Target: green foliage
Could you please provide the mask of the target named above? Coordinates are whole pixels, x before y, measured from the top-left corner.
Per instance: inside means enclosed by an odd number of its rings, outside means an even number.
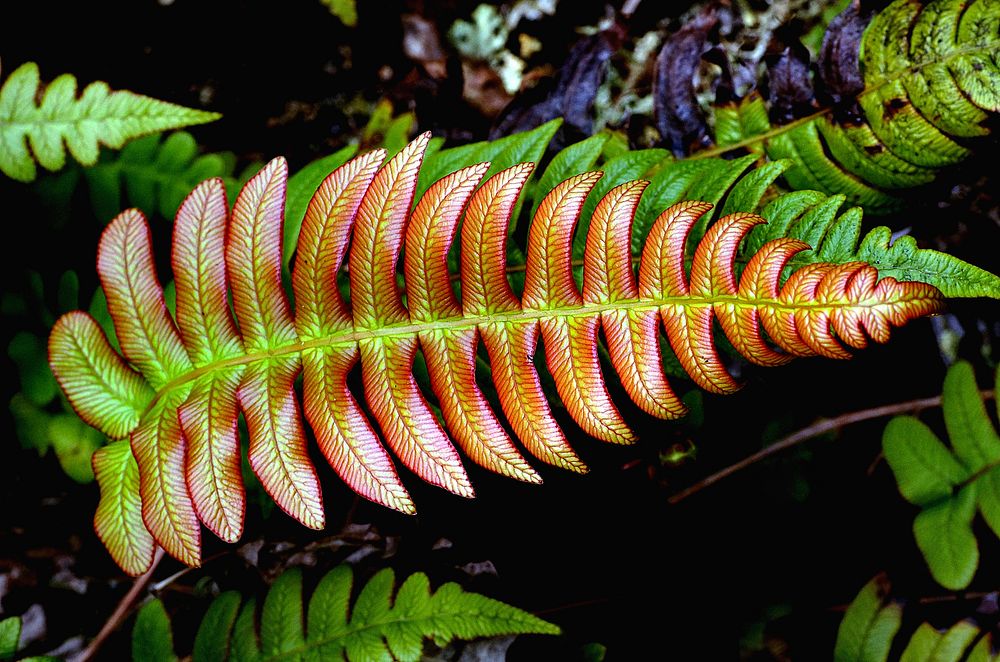
[[[138,612],[132,635],[132,656],[134,660],[141,660],[151,662],[174,662],[178,659],[174,652],[173,638],[170,621],[162,602],[157,598],[146,603]]]
[[[675,160],[663,149],[617,150],[608,155],[612,134],[601,133],[559,151],[548,163],[535,183],[527,188],[525,210],[531,210],[521,221],[531,217],[544,196],[561,180],[595,168],[605,173],[586,201],[574,239],[574,259],[581,260],[590,218],[599,199],[614,187],[632,179],[649,178],[651,183],[644,193],[636,215],[632,241],[632,252],[638,255],[656,215],[666,207],[682,200],[703,200],[717,204],[712,218],[739,211],[758,213],[770,222],[755,228],[741,246],[736,262],[743,263],[769,240],[784,237],[802,239],[814,249],[793,256],[786,274],[813,262],[866,262],[878,268],[880,277],[893,277],[900,281],[918,281],[934,285],[948,297],[1000,297],[1000,277],[938,250],[920,248],[911,236],[893,238],[891,229],[880,225],[862,235],[862,210],[855,206],[837,214],[850,197],[808,190],[775,197],[774,182],[795,165],[794,159],[781,159],[752,169],[753,156],[729,161],[716,157]],[[496,140],[441,150],[428,156],[420,175],[418,196],[437,178],[476,162],[491,161],[491,174],[522,160],[542,163],[546,146],[561,122],[555,120],[537,129]],[[712,221],[707,221],[694,229],[692,239],[696,241]],[[508,258],[512,266],[523,264],[523,256],[514,251]],[[453,251],[451,267],[457,271],[457,256]],[[286,233],[286,259],[292,253]],[[766,120],[766,110],[760,105],[760,116]]]
[[[1000,536],[1000,440],[981,399],[970,363],[958,362],[948,370],[942,396],[942,410],[952,448],[947,447],[926,424],[911,416],[900,416],[891,420],[883,435],[883,450],[904,498],[921,508],[913,527],[917,543],[936,581],[947,588],[955,590],[965,588],[971,581],[979,564],[979,550],[972,526],[977,509],[992,530]]]
[[[900,281],[917,281],[932,284],[949,297],[995,297],[1000,295],[1000,280],[993,274],[940,251],[920,248],[912,236],[897,237],[894,241],[891,230],[885,226],[877,226],[862,236],[862,210],[855,206],[838,215],[838,211],[847,199],[844,195],[829,196],[813,191],[799,191],[774,199],[758,212],[770,222],[754,229],[741,248],[742,255],[751,254],[770,239],[785,237],[801,239],[814,248],[798,254],[789,261],[789,269],[793,271],[809,263],[821,261],[840,263],[855,261],[867,262],[877,267],[880,277],[892,276]],[[750,210],[744,202],[739,209]]]
[[[415,199],[419,199],[430,185],[444,176],[463,167],[480,162],[491,162],[491,168],[483,178],[486,179],[500,171],[522,162],[538,163],[542,158],[550,142],[562,123],[562,119],[555,119],[533,130],[511,135],[492,141],[484,141],[438,151],[427,156],[421,169]]]
[[[256,625],[256,601],[251,599],[241,606],[241,596],[235,592],[222,593],[210,606],[195,636],[193,662],[293,659],[337,660],[385,660],[416,661],[422,657],[424,639],[430,639],[441,648],[457,638],[463,640],[519,634],[559,634],[559,628],[524,611],[489,598],[464,591],[457,583],[446,583],[432,593],[427,575],[419,572],[409,576],[394,594],[395,576],[391,569],[380,570],[360,591],[352,603],[353,571],[344,564],[333,569],[320,581],[305,608],[301,572],[297,569],[286,570],[268,591]],[[162,604],[156,599],[140,610],[133,633],[133,657],[137,660],[176,660],[168,618]]]
[[[8,660],[13,658],[17,651],[18,647],[21,628],[21,621],[20,617],[10,617],[0,621],[0,660]]]
[[[397,116],[393,115],[393,105],[388,99],[382,99],[375,106],[366,126],[362,129],[361,138],[365,144],[378,145],[386,150],[389,157],[393,156],[407,144],[413,132],[416,122],[416,118],[414,112],[404,112]]]
[[[53,450],[65,474],[77,482],[90,483],[94,477],[90,462],[92,453],[104,443],[106,437],[79,419],[62,395],[48,365],[46,341],[43,336],[29,331],[20,331],[15,334],[7,348],[7,352],[17,371],[21,389],[10,400],[9,407],[14,423],[14,431],[23,448],[34,448],[41,456]],[[49,327],[58,315],[78,307],[79,303],[79,284],[75,272],[65,272],[58,282],[55,307],[51,307],[40,276],[31,278],[24,296],[8,295],[8,306],[22,312],[34,311],[41,326]],[[102,297],[91,302],[90,313],[100,320],[111,322]]]
[[[833,659],[837,662],[873,662],[886,660],[894,637],[899,630],[902,618],[902,608],[898,603],[892,602],[888,599],[889,586],[884,577],[877,577],[865,586],[848,608],[839,627]]]
[[[356,27],[358,19],[357,13],[356,0],[320,0],[329,9],[330,13],[339,18],[343,24],[351,28]]]
[[[861,39],[859,58],[864,87],[855,97],[861,120],[845,118],[831,107],[783,125],[772,128],[764,102],[756,93],[739,102],[718,108],[715,115],[716,141],[720,147],[741,145],[757,152],[764,150],[771,159],[792,159],[796,164],[784,174],[791,187],[843,194],[870,213],[881,214],[898,209],[902,201],[892,191],[929,182],[940,169],[964,159],[969,153],[964,140],[988,133],[983,124],[989,113],[1000,111],[1000,70],[997,63],[1000,16],[995,0],[979,0],[967,3],[954,0],[935,0],[926,4],[913,0],[898,0],[874,16]],[[856,10],[850,7],[846,11],[856,16]]]
[[[847,609],[839,628],[834,656],[835,662],[886,662],[894,646],[902,648],[899,660],[903,662],[989,662],[1000,659],[993,650],[993,633],[985,632],[972,622],[961,621],[942,631],[925,622],[921,623],[905,642],[905,646],[895,642],[903,621],[903,606],[889,597],[890,586],[884,576],[878,576],[866,585]]]
[[[18,651],[22,625],[22,621],[21,617],[10,617],[5,619],[0,620],[0,661],[10,660],[14,659]],[[58,662],[59,658],[48,656],[30,656],[19,658],[22,662]]]
[[[200,414],[209,415],[209,408],[200,408],[203,390],[216,378],[226,374],[226,385],[219,396],[232,402],[241,379],[256,379],[253,375],[239,377],[237,368],[260,361],[262,371],[266,366],[260,358],[263,354],[247,350],[232,327],[231,343],[227,345],[224,364],[218,360],[199,358],[200,363],[195,373],[186,349],[175,331],[174,322],[167,313],[172,314],[170,293],[166,298],[166,311],[159,302],[159,288],[150,265],[153,265],[147,230],[134,229],[148,227],[137,211],[125,211],[116,222],[116,232],[129,244],[116,243],[118,240],[109,238],[109,232],[104,232],[98,259],[104,284],[114,296],[118,311],[133,310],[116,316],[117,333],[126,351],[130,350],[126,343],[147,334],[149,319],[137,322],[137,318],[147,316],[149,311],[158,311],[156,341],[140,340],[151,356],[157,356],[159,342],[170,348],[169,362],[161,365],[158,358],[150,364],[137,363],[146,376],[141,378],[106,345],[98,328],[84,314],[67,314],[54,333],[51,347],[57,347],[50,354],[68,392],[82,416],[115,440],[132,434],[133,452],[150,452],[157,443],[166,448],[169,443],[182,450],[192,437],[199,443],[208,439],[207,427],[194,428],[190,416],[186,424],[185,439],[178,440],[176,428],[173,427],[181,406],[190,396],[196,404],[186,409],[192,412],[197,405]],[[860,234],[860,210],[847,211],[838,220],[835,213],[844,202],[843,196],[826,196],[815,192],[797,192],[773,198],[761,213],[770,223],[766,232],[749,236],[742,249],[738,248],[740,240],[731,232],[730,235],[714,233],[717,242],[720,236],[731,236],[732,245],[717,255],[732,255],[737,263],[735,270],[730,268],[728,257],[717,263],[719,269],[728,274],[733,271],[738,274],[769,238],[797,238],[817,248],[804,252],[793,269],[810,263],[829,262],[858,270],[861,257],[875,268],[864,267],[872,277],[863,279],[871,286],[878,269],[889,268],[903,279],[925,282],[939,287],[954,295],[1000,296],[1000,282],[997,277],[933,251],[918,251],[912,244],[912,251],[895,260],[897,250],[903,245],[900,241],[890,246],[887,237],[881,244],[877,242],[878,230],[858,246]],[[189,475],[207,466],[209,472],[221,467],[235,476],[236,459],[242,455],[236,440],[226,444],[225,457],[229,459],[225,462],[189,462],[184,469],[182,452],[171,455],[169,467],[163,457],[149,454],[136,458],[143,481],[128,473],[129,481],[116,483],[102,492],[102,504],[107,504],[96,524],[104,542],[120,544],[108,546],[129,572],[141,573],[152,553],[147,531],[152,531],[164,549],[190,563],[196,563],[200,553],[200,537],[197,533],[198,518],[191,501],[191,488],[184,482],[186,471]],[[560,251],[583,245],[579,237],[589,231],[591,210],[587,210],[594,200],[622,182],[641,175],[652,177],[640,202],[636,199],[639,209],[633,228],[633,246],[646,244],[646,234],[652,225],[654,216],[681,199],[706,200],[716,205],[716,209],[730,212],[755,212],[770,194],[769,189],[786,164],[772,163],[758,170],[751,169],[753,155],[728,161],[723,159],[703,159],[698,161],[671,161],[662,149],[621,152],[599,164],[605,174],[601,179],[593,175],[585,178],[589,183],[579,199],[583,211],[573,246],[568,245]],[[232,216],[229,215],[221,186],[213,180],[200,187],[200,192],[190,198],[185,223],[178,222],[186,230],[175,234],[175,255],[184,255],[186,262],[174,261],[175,276],[191,277],[182,294],[189,299],[186,310],[197,310],[206,304],[195,291],[195,283],[212,283],[221,294],[211,301],[221,315],[231,314],[225,303],[231,287],[237,310],[246,314],[242,301],[258,301],[245,292],[246,296],[236,297],[236,290],[266,278],[263,271],[232,276],[234,268],[259,269],[263,258],[288,261],[287,248],[297,242],[289,237],[283,257],[275,252],[280,242],[255,236],[252,240],[235,242],[230,234],[229,245],[238,247],[232,250],[248,250],[238,261],[236,257],[226,256],[228,266],[206,255],[217,255],[215,246],[207,254],[194,249],[204,237],[192,224],[208,217],[216,224],[212,240],[220,246],[234,224],[247,224],[243,231],[282,232],[282,217],[279,211],[285,192],[285,166],[280,160],[256,178],[253,186],[248,186],[241,195],[242,208],[238,200]],[[491,159],[489,164],[475,169],[478,177],[483,171],[492,171],[523,158],[540,159],[557,127],[557,121],[523,134],[517,134],[495,142],[433,152],[427,159],[425,171],[453,167],[457,169],[485,158]],[[714,350],[700,353],[686,351],[684,343],[689,342],[668,326],[669,343],[658,342],[667,373],[693,377],[705,389],[730,390],[737,387],[719,360]],[[202,509],[213,515],[200,515],[221,538],[234,542],[240,536],[244,497],[241,483],[208,479],[207,475],[185,477],[209,486],[206,498],[213,502]],[[383,167],[383,179],[396,188],[386,188],[386,183],[375,186],[366,180],[355,185],[369,187],[367,190],[376,192],[357,195],[358,204],[364,201],[367,205],[395,205],[397,193],[399,159],[410,159],[410,183],[424,175],[419,172],[419,156],[397,155],[392,163]],[[295,516],[311,526],[322,526],[322,510],[318,497],[319,487],[314,474],[303,471],[293,475],[304,482],[295,488],[309,497]],[[592,167],[592,162],[608,151],[604,147],[610,139],[601,144],[598,137],[583,149],[574,146],[554,157],[548,169],[554,165],[565,173],[573,169],[565,164],[576,164],[576,167]],[[396,478],[374,481],[379,488],[369,496],[369,492],[361,492],[369,497],[405,511],[412,510],[412,502],[396,495],[405,493]],[[303,179],[291,187],[296,198],[288,214],[301,215],[302,201],[322,178],[329,161],[301,175]],[[677,259],[693,259],[695,247],[705,239],[712,220],[719,217],[719,211],[692,216],[687,256],[682,253]],[[505,267],[515,274],[524,273],[525,256],[512,243],[505,261],[502,254],[502,243],[496,246],[497,256],[491,264],[496,264],[492,277],[501,278]],[[304,446],[305,438],[266,426],[299,425],[297,417],[247,417],[277,440],[292,438]],[[260,444],[251,443],[250,448],[268,454],[266,462],[254,460],[269,469],[287,461],[287,454],[304,459],[304,455],[288,452],[278,442],[262,451]],[[138,484],[142,491],[142,522],[137,517],[124,518],[133,526],[131,535],[120,536],[114,531],[119,528],[115,514],[122,504],[134,515],[139,501],[136,492]],[[289,355],[289,361],[298,357],[300,351],[292,340],[297,331],[287,325],[287,336],[269,346],[268,356],[277,356],[279,347]],[[527,211],[540,196],[548,194],[544,173],[541,182],[516,204],[518,189],[511,189],[510,205],[522,205]],[[283,470],[267,473],[264,483],[271,495],[300,494],[275,487],[277,481],[289,479],[292,474]],[[937,266],[957,265],[957,270],[902,270],[910,266],[906,260],[923,260]],[[815,344],[795,351],[807,355],[815,352],[846,358],[847,353],[837,345],[838,352],[826,345],[821,349]],[[866,325],[873,338],[883,341],[887,338],[889,318],[873,317],[867,311],[865,320],[880,320],[885,332]],[[267,272],[267,277],[276,279],[266,290],[277,301],[280,298],[284,303],[284,294],[278,278],[281,270]],[[708,311],[707,325],[697,334],[699,341],[713,348],[712,317],[716,312]],[[452,257],[449,266],[457,272],[457,248],[461,242],[452,242],[453,234],[445,233],[439,237],[446,247],[451,243]],[[373,152],[359,159],[373,174],[385,153]],[[108,450],[107,470],[101,474],[109,477],[115,476],[111,466],[124,467],[119,457]],[[741,351],[732,351],[766,365],[767,361],[786,360],[782,357],[765,359],[744,347]],[[298,282],[299,292],[310,293],[303,283],[317,276],[316,272],[301,271]],[[409,192],[406,204],[393,210],[394,218],[405,223],[409,211]],[[271,392],[262,388],[256,406],[272,405]],[[321,276],[316,282],[333,285],[341,274]],[[226,410],[233,418],[232,424],[226,423],[223,427],[235,431],[236,405]],[[863,334],[855,334],[849,344],[861,348],[865,342]],[[135,435],[157,435],[157,442],[137,442]],[[185,342],[206,337],[206,331],[191,331]],[[337,217],[335,211],[322,212],[317,221],[348,217]],[[157,479],[170,482],[170,489],[152,489]],[[529,178],[531,168],[517,168],[521,182]],[[197,392],[190,390],[199,374],[206,378]],[[569,232],[572,227],[573,217],[565,216],[563,222],[568,222],[559,232]],[[769,329],[770,339],[781,345],[781,337],[773,329]],[[351,259],[361,260],[364,253],[351,247]],[[317,205],[335,204],[323,192]],[[317,393],[311,389],[311,379],[304,380],[303,393]],[[396,275],[396,263],[378,262],[388,264],[386,274]],[[294,398],[291,381],[283,383],[289,398]],[[194,275],[198,269],[212,269],[213,276]],[[370,210],[360,217],[369,221],[379,217]],[[329,186],[343,186],[335,177],[325,184],[324,192]],[[830,319],[824,318],[821,333],[828,334]],[[350,292],[353,308],[359,310],[355,291]],[[269,316],[260,316],[261,329],[272,320]],[[234,485],[224,491],[213,491],[214,485]],[[497,226],[494,234],[503,241],[503,227]],[[420,136],[418,145],[427,145],[430,136]],[[899,287],[899,283],[884,281],[885,288]],[[351,150],[330,157],[333,160],[344,158]],[[756,318],[750,320],[754,329],[746,333],[757,334]],[[298,502],[290,506],[287,503],[278,503],[287,509],[299,508]],[[219,449],[219,435],[213,432],[215,448]],[[350,467],[340,467],[341,474],[350,474]],[[252,210],[259,208],[268,210],[267,216]],[[544,372],[538,377],[540,384],[549,376]],[[131,260],[133,254],[146,256],[142,260]],[[579,259],[579,252],[566,257],[570,260]],[[387,282],[384,274],[372,282]],[[908,317],[893,317],[893,325]],[[307,407],[312,414],[316,413],[311,400]],[[331,338],[330,332],[324,331],[318,337]],[[368,484],[351,486],[367,491]],[[800,243],[784,243],[799,250]],[[182,328],[189,332],[186,321],[180,320]],[[124,271],[129,269],[141,269],[141,274]],[[765,348],[765,339],[753,341]],[[724,380],[725,387],[712,381],[713,379]],[[157,301],[146,302],[143,297],[155,297]],[[456,475],[464,476],[462,468],[455,469]],[[726,331],[734,339],[734,326]],[[581,181],[560,186],[580,186]],[[246,398],[246,384],[239,388]],[[718,313],[722,324],[730,323]],[[360,273],[356,264],[350,273]],[[219,368],[234,368],[233,374]],[[258,246],[262,253],[250,253]],[[248,406],[246,402],[240,404],[245,412]],[[254,469],[259,478],[263,470]],[[201,445],[199,448],[214,448],[211,445]],[[375,196],[389,196],[384,201]],[[465,448],[478,448],[468,443]],[[407,358],[407,367],[414,362]],[[376,475],[368,468],[366,474]],[[162,505],[155,500],[166,499]],[[208,364],[218,363],[209,370]],[[398,491],[393,493],[385,484]],[[675,418],[680,412],[670,412]],[[412,248],[409,254],[418,255]],[[454,216],[456,224],[461,216]],[[536,239],[536,247],[543,245]],[[373,370],[373,362],[366,369]],[[442,270],[437,272],[447,279]]]
[[[126,91],[111,91],[106,83],[96,82],[87,86],[78,99],[76,95],[77,82],[74,76],[65,73],[49,83],[38,103],[40,80],[38,66],[30,61],[17,68],[7,79],[0,90],[0,172],[19,181],[29,182],[36,178],[35,158],[46,170],[57,171],[65,165],[65,146],[82,165],[92,165],[98,160],[100,144],[119,149],[129,140],[147,134],[184,126],[209,122],[219,118],[219,114],[186,108]]]
[[[133,141],[124,146],[120,152],[104,151],[99,162],[83,171],[89,187],[92,206],[96,217],[103,222],[109,220],[123,208],[129,206],[137,207],[149,216],[158,215],[166,219],[172,219],[184,198],[200,182],[213,177],[221,177],[226,185],[227,193],[232,200],[241,186],[257,169],[253,165],[238,178],[233,175],[236,163],[236,157],[229,152],[200,154],[196,140],[187,132],[179,131],[164,137],[159,134],[147,136]]]

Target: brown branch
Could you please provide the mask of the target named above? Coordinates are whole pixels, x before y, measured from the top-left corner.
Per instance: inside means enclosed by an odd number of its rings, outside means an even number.
[[[830,419],[822,419],[785,437],[753,454],[709,476],[668,498],[668,503],[675,504],[728,477],[758,462],[822,434],[856,423],[878,418],[917,411],[927,408],[941,406],[941,395],[933,397],[914,400],[847,413]],[[995,396],[992,390],[979,392],[984,399],[991,399]]]
[[[136,578],[133,584],[114,610],[97,635],[83,651],[76,655],[69,658],[68,662],[87,662],[93,658],[110,635],[116,631],[131,612],[133,606],[140,598],[151,579],[154,572],[164,555],[164,549],[157,547],[152,564],[147,572]]]

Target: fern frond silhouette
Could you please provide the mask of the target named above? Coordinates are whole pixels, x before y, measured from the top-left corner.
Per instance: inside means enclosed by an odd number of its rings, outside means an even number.
[[[97,162],[100,144],[119,149],[130,139],[164,130],[213,121],[221,117],[216,113],[192,109],[126,91],[111,91],[106,83],[100,81],[89,84],[77,99],[77,80],[72,74],[63,74],[48,84],[38,103],[40,80],[38,66],[33,62],[28,62],[15,69],[0,88],[0,171],[16,180],[30,182],[36,178],[35,158],[46,170],[57,171],[65,165],[65,148],[83,165],[91,165]]]
[[[478,342],[486,346],[503,415],[525,450],[545,463],[580,472],[587,470],[551,413],[533,358],[540,338],[558,391],[571,416],[586,433],[613,444],[636,439],[607,392],[598,356],[598,331],[603,327],[612,364],[633,401],[655,417],[678,418],[685,410],[662,373],[660,349],[661,320],[673,352],[698,386],[720,394],[738,388],[717,355],[712,330],[715,318],[738,351],[757,364],[778,365],[796,356],[848,357],[846,348],[888,339],[890,327],[942,309],[942,295],[931,285],[885,278],[865,262],[808,264],[780,283],[784,264],[809,245],[787,237],[764,243],[736,278],[734,260],[741,239],[764,219],[745,212],[726,215],[701,232],[687,273],[687,234],[707,221],[708,203],[686,202],[669,207],[651,224],[636,276],[631,266],[630,227],[646,183],[633,181],[613,188],[597,202],[586,234],[582,291],[573,280],[573,229],[600,172],[569,177],[543,198],[529,228],[523,294],[517,297],[506,275],[507,224],[534,166],[524,163],[498,172],[480,185],[490,164],[467,166],[433,184],[413,208],[414,193],[429,134],[424,134],[383,165],[381,149],[355,158],[330,174],[312,198],[303,221],[293,273],[294,315],[281,283],[282,225],[287,166],[277,158],[247,183],[229,215],[222,183],[211,179],[194,190],[177,211],[172,258],[177,297],[175,325],[155,273],[148,224],[135,209],[121,213],[104,231],[98,251],[98,270],[125,359],[114,352],[95,322],[81,311],[60,318],[50,337],[50,364],[71,404],[86,421],[118,440],[94,454],[103,497],[94,525],[116,559],[130,573],[147,568],[155,543],[186,564],[200,563],[200,523],[228,542],[241,536],[244,506],[236,419],[242,411],[250,433],[249,463],[268,493],[284,511],[312,529],[325,526],[320,486],[308,453],[294,381],[303,373],[302,409],[327,460],[348,485],[366,498],[407,513],[415,509],[381,440],[421,479],[468,498],[474,492],[452,439],[473,461],[501,474],[531,482],[540,482],[476,383],[474,372]],[[416,351],[422,351],[445,424],[439,422],[412,373]],[[460,298],[453,290],[446,260],[461,220]],[[346,376],[360,362],[369,421]],[[350,286],[349,304],[336,286],[345,259]],[[401,252],[406,301],[396,279]]]

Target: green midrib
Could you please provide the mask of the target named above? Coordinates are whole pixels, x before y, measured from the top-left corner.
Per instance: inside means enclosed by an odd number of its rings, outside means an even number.
[[[145,120],[164,120],[181,121],[194,123],[212,121],[210,120],[221,118],[221,114],[212,112],[180,107],[179,112],[147,113],[136,113],[123,116],[113,115],[102,117],[87,116],[76,119],[53,119],[0,121],[0,133],[14,130],[29,131],[33,128],[60,127],[70,127],[85,123],[105,124],[111,122],[123,122]],[[159,102],[165,104],[171,102]]]
[[[988,53],[995,50],[1000,50],[1000,41],[984,44],[976,44],[955,50],[943,57],[926,60],[908,67],[892,72],[874,84],[869,84],[857,95],[858,99],[875,93],[885,86],[919,72],[925,68],[949,63],[955,60],[972,55]],[[702,159],[718,156],[739,149],[762,143],[775,137],[791,131],[798,127],[830,114],[834,110],[831,105],[808,115],[764,132],[724,146],[719,146],[689,155],[684,160]]]
[[[273,347],[207,363],[170,380],[159,389],[140,416],[140,421],[171,391],[209,374],[257,362],[297,354],[310,349],[320,349],[344,345],[352,346],[360,341],[378,339],[411,338],[422,332],[442,332],[467,330],[486,324],[515,323],[561,317],[592,317],[604,312],[619,311],[652,311],[665,306],[702,307],[728,304],[738,308],[767,308],[779,311],[792,311],[805,309],[828,310],[843,308],[863,309],[893,305],[882,302],[848,302],[826,303],[813,301],[788,303],[773,299],[755,299],[719,295],[711,297],[677,296],[655,301],[643,299],[618,301],[600,304],[584,304],[576,306],[541,309],[526,309],[475,316],[463,316],[424,322],[412,322],[365,329],[350,328],[338,333]],[[921,301],[921,296],[906,300],[913,302]]]

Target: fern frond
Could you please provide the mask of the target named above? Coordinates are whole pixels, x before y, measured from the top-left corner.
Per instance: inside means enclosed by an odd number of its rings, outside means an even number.
[[[515,607],[463,589],[456,583],[447,583],[432,592],[427,574],[417,572],[409,576],[396,590],[394,573],[390,568],[379,571],[352,597],[354,577],[351,567],[342,564],[323,576],[305,607],[301,572],[297,569],[286,570],[271,587],[259,612],[253,599],[243,602],[239,593],[231,591],[219,595],[207,610],[194,640],[193,662],[248,661],[264,662],[281,659],[417,661],[422,658],[425,638],[444,648],[451,641],[522,634],[560,634],[558,627]],[[170,622],[160,600],[152,600],[140,610],[133,632],[133,659],[175,660]]]
[[[97,162],[100,144],[119,149],[130,139],[150,133],[213,121],[221,117],[216,113],[196,110],[125,91],[111,91],[105,82],[90,83],[77,99],[77,83],[74,76],[65,73],[47,85],[39,103],[40,71],[35,63],[27,62],[11,73],[0,89],[0,171],[13,179],[28,182],[36,178],[35,160],[49,171],[57,171],[65,165],[65,147],[82,165],[91,165]]]
[[[897,0],[875,15],[864,31],[858,56],[864,87],[855,95],[861,118],[843,119],[832,107],[782,126],[772,127],[763,101],[756,93],[738,103],[720,107],[716,113],[716,142],[722,147],[740,145],[757,151],[762,147],[771,159],[792,159],[797,165],[784,174],[791,187],[845,194],[852,203],[860,204],[870,213],[884,213],[898,208],[902,201],[892,191],[930,182],[941,168],[959,162],[969,154],[965,139],[988,134],[984,121],[1000,109],[1000,6],[995,0],[931,0]],[[859,21],[857,5],[850,4],[843,18]]]
[[[573,229],[602,173],[579,174],[559,184],[542,200],[529,229],[523,295],[516,295],[506,277],[508,225],[533,166],[525,163],[498,172],[479,186],[490,165],[469,166],[433,183],[413,209],[414,192],[429,134],[424,134],[383,165],[380,150],[351,160],[326,178],[306,210],[292,277],[296,308],[293,316],[281,281],[281,239],[287,169],[282,159],[273,160],[244,187],[229,215],[221,181],[203,182],[182,204],[175,224],[172,262],[177,295],[176,324],[169,314],[154,269],[147,222],[137,210],[125,211],[106,228],[98,249],[98,269],[125,360],[110,350],[94,322],[78,311],[59,320],[50,339],[50,364],[69,400],[86,420],[114,438],[128,433],[137,467],[144,525],[166,551],[190,565],[200,562],[200,522],[227,541],[241,535],[244,497],[239,471],[237,416],[242,410],[250,432],[249,462],[269,494],[284,511],[311,528],[324,526],[320,486],[308,457],[294,380],[303,371],[303,410],[329,463],[358,494],[406,513],[414,508],[382,444],[345,380],[360,361],[366,405],[392,452],[422,479],[466,497],[474,494],[452,439],[476,462],[505,475],[538,482],[475,382],[476,346],[484,342],[504,417],[528,452],[544,462],[579,472],[587,470],[551,413],[533,359],[540,338],[560,397],[577,424],[590,435],[615,444],[635,440],[607,392],[597,353],[599,329],[603,328],[614,367],[633,400],[652,415],[677,419],[685,410],[661,373],[660,326],[684,369],[700,387],[721,394],[738,388],[716,353],[712,328],[716,319],[736,349],[756,364],[777,365],[797,356],[849,357],[845,348],[888,339],[890,327],[942,309],[941,295],[933,286],[879,278],[876,268],[862,262],[808,264],[781,283],[787,261],[810,246],[787,237],[764,243],[736,278],[734,262],[740,241],[764,219],[744,211],[726,215],[705,230],[710,203],[684,201],[659,214],[646,236],[637,278],[631,264],[631,226],[647,183],[633,181],[613,188],[597,202],[585,238],[582,291],[572,278]],[[421,350],[446,424],[442,427],[413,376],[413,360]],[[461,298],[455,296],[446,262],[461,220]],[[140,546],[120,542],[110,551],[136,571]],[[342,299],[336,276],[347,259],[351,304]],[[402,251],[406,302],[395,277]],[[688,274],[686,239],[697,232]]]
[[[889,595],[890,585],[884,575],[878,575],[862,589],[849,606],[839,627],[833,659],[837,662],[884,662],[888,660],[903,621],[903,606]],[[963,620],[942,631],[926,622],[921,622],[906,641],[898,658],[902,662],[959,662],[964,659],[973,662],[991,662],[997,659],[992,632],[983,629],[972,620]]]

